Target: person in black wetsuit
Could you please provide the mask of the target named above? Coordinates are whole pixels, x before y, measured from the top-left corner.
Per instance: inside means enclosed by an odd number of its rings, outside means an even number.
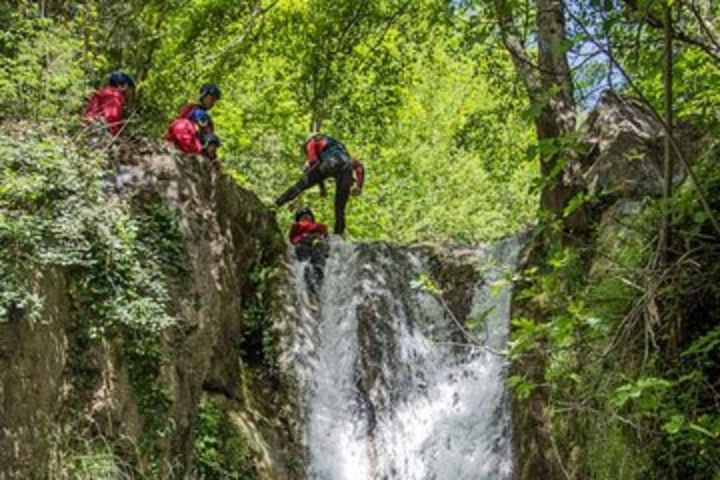
[[[321,134],[316,134],[309,137],[304,144],[304,151],[306,159],[306,165],[302,178],[276,199],[275,205],[279,207],[293,200],[303,192],[315,185],[320,185],[321,196],[325,196],[324,180],[334,178],[336,182],[335,199],[335,218],[334,233],[342,235],[345,229],[345,208],[350,195],[357,195],[361,194],[364,178],[364,167],[359,161],[351,157],[343,143],[329,136]]]

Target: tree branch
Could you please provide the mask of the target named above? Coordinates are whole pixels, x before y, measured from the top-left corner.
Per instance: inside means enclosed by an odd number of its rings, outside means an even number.
[[[720,62],[720,54],[717,49],[689,35],[678,28],[673,27],[671,30],[671,34],[673,39],[699,48],[712,58],[716,62]],[[657,30],[663,30],[664,26],[663,21],[654,16],[649,12],[645,12],[644,17],[647,24]],[[640,8],[635,0],[625,0],[626,5],[628,6],[633,13],[640,13]]]
[[[495,0],[496,11],[501,38],[504,45],[510,54],[513,61],[531,97],[536,98],[542,93],[542,86],[541,79],[538,73],[538,67],[532,62],[525,49],[515,26],[515,21],[512,13],[512,9],[506,0]]]
[[[262,0],[257,0],[241,34],[230,42],[221,50],[213,55],[209,56],[207,60],[208,63],[226,54],[230,50],[242,43],[251,34],[257,19],[262,15],[263,15],[273,8],[280,0],[276,0],[265,8],[262,7]]]
[[[412,1],[408,0],[391,16],[378,37],[377,41],[374,44],[369,50],[369,54],[367,55],[365,60],[358,66],[358,70],[361,70],[365,67],[369,60],[379,48],[387,34],[397,20],[405,11]]]
[[[689,3],[684,1],[680,1],[681,5],[686,6],[691,12],[700,26],[701,30],[704,32],[707,37],[717,50],[720,50],[720,44],[717,39],[715,35],[711,30],[703,19],[701,13],[694,4],[694,2]]]
[[[668,129],[664,139],[663,190],[663,196],[665,201],[659,237],[659,253],[660,261],[665,262],[667,258],[667,253],[670,242],[670,228],[672,212],[670,200],[672,196],[673,164],[671,139],[673,132],[673,59],[672,16],[671,6],[666,3],[663,7],[664,37],[664,59],[663,72],[665,119]]]

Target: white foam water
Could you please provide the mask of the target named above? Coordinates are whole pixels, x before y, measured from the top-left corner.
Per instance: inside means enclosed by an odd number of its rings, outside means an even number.
[[[507,343],[510,302],[510,284],[507,280],[515,265],[520,242],[513,238],[492,246],[452,250],[451,255],[480,272],[475,285],[469,285],[472,307],[468,317],[482,316],[485,324],[468,337],[457,326],[458,321],[437,294],[422,287],[424,278],[429,278],[434,260],[427,250],[372,244],[353,245],[339,240],[332,241],[322,286],[317,296],[308,293],[302,273],[307,264],[295,262],[291,269],[295,291],[297,324],[288,344],[302,399],[309,480],[505,480],[512,477],[511,425],[508,398],[504,383],[508,364],[502,353]]]

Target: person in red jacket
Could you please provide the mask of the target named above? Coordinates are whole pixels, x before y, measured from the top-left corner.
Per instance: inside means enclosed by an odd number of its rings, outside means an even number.
[[[327,243],[325,242],[328,232],[327,225],[316,222],[314,215],[311,209],[305,206],[298,209],[295,213],[295,220],[290,229],[289,236],[289,240],[295,247],[295,256],[300,261],[309,261],[309,268],[305,268],[304,275],[306,283],[311,292],[317,293],[321,281],[323,277],[323,270],[328,251]]]
[[[289,237],[290,242],[295,245],[308,243],[311,244],[326,237],[328,232],[326,224],[316,223],[312,210],[308,207],[300,207],[295,213],[295,221],[291,226]]]
[[[217,85],[210,83],[206,83],[201,87],[199,100],[196,102],[190,102],[185,104],[179,108],[177,118],[186,118],[196,109],[201,109],[207,112],[213,108],[216,102],[220,100],[221,96],[221,91]],[[211,118],[206,128],[204,128],[203,133],[214,133],[214,126]]]
[[[303,177],[276,199],[275,205],[279,207],[297,197],[304,191],[315,185],[320,185],[321,196],[325,196],[324,180],[334,178],[336,182],[335,199],[335,218],[334,233],[342,235],[345,229],[345,208],[350,195],[359,195],[362,190],[364,179],[364,167],[358,160],[351,157],[343,143],[329,136],[318,134],[309,137],[303,145],[306,161]]]
[[[106,123],[111,134],[115,136],[119,135],[123,129],[124,125],[124,113],[125,105],[135,88],[135,84],[133,78],[125,72],[115,72],[110,75],[107,86],[95,92],[91,97],[87,105],[83,116],[86,121],[101,120]]]
[[[201,141],[201,132],[207,126],[210,121],[210,115],[204,110],[200,109],[196,109],[186,118],[177,118],[171,123],[165,136],[165,140],[172,143],[184,153],[191,154],[203,154],[203,145]]]

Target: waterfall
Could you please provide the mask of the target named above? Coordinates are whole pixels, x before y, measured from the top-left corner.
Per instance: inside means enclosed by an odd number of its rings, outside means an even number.
[[[512,478],[511,432],[509,403],[504,383],[508,364],[502,353],[507,343],[510,303],[510,281],[520,244],[515,238],[494,245],[472,248],[445,248],[439,256],[436,248],[411,248],[374,244],[355,245],[333,240],[318,293],[308,292],[303,274],[306,264],[294,261],[290,272],[295,290],[293,310],[296,320],[286,342],[287,358],[298,381],[309,480],[499,480]],[[475,317],[480,325],[468,336],[457,324]],[[434,289],[432,280],[440,271],[450,286],[440,286],[442,295]]]

